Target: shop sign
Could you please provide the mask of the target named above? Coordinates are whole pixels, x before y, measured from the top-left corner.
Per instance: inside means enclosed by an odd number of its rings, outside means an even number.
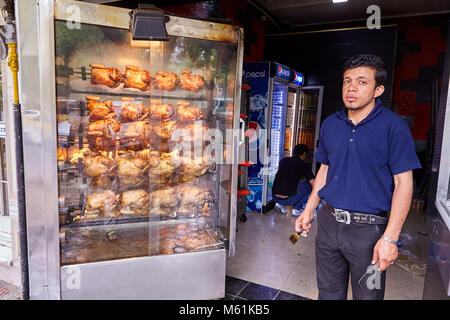
[[[275,75],[277,77],[282,78],[289,81],[290,79],[291,81],[291,70],[287,67],[277,63],[275,63],[276,70]]]
[[[302,86],[304,83],[304,77],[301,73],[295,72],[293,72],[293,77],[292,82],[297,85],[300,86]]]

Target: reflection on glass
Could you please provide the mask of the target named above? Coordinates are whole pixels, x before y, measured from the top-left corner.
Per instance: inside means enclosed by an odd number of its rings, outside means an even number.
[[[316,125],[318,105],[318,94],[316,90],[305,90],[302,95],[302,100],[300,106],[300,112],[299,125],[300,129],[297,140],[299,144],[306,144],[311,151],[307,153],[307,157],[305,160],[305,162],[312,166],[314,153],[313,151],[315,146]]]
[[[59,205],[61,253],[62,265],[153,255],[183,253],[212,249],[223,248],[227,227],[226,222],[230,204],[231,166],[226,154],[231,155],[231,139],[227,139],[233,127],[236,48],[233,44],[170,36],[170,41],[146,48],[130,47],[128,31],[120,29],[82,24],[81,29],[68,29],[65,23],[57,21],[55,25],[56,35]]]

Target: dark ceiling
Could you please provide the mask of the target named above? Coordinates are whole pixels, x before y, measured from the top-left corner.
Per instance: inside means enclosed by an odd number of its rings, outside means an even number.
[[[373,11],[369,14],[367,10],[369,6],[374,5],[379,7],[381,15],[381,20],[408,16],[446,13],[450,13],[450,0],[349,0],[344,3],[333,3],[332,0],[251,0],[263,8],[277,21],[285,28],[290,29],[296,29],[307,26],[326,24],[346,23],[353,22],[365,22]]]
[[[261,14],[267,22],[270,28],[271,33],[295,31],[322,25],[330,25],[364,23],[370,15],[367,11],[368,7],[372,5],[376,5],[380,8],[382,21],[407,16],[450,13],[450,0],[348,0],[347,2],[334,4],[331,0],[242,0],[242,2],[246,2]],[[208,3],[214,7],[218,8],[217,2],[225,2],[228,0],[210,0],[206,1],[184,0],[129,0],[125,1],[109,0],[85,0],[86,2],[99,3],[129,8],[137,8],[138,3],[152,3],[159,7],[166,7],[198,2]],[[214,16],[220,18],[220,11]]]

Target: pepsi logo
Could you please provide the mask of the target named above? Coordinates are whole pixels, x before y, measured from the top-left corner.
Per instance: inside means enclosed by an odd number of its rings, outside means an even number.
[[[303,75],[299,73],[295,73],[295,75],[293,81],[294,82],[300,85],[302,85],[304,81],[304,79]]]
[[[277,73],[279,76],[290,77],[290,71],[288,69],[284,69],[282,66],[278,65],[277,72]]]

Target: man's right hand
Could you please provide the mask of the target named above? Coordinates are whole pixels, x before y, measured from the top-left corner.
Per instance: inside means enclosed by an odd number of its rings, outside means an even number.
[[[300,216],[296,219],[295,224],[295,231],[298,232],[303,229],[302,236],[307,237],[307,233],[308,233],[311,227],[311,223],[314,217],[314,211],[308,211],[304,210]]]

